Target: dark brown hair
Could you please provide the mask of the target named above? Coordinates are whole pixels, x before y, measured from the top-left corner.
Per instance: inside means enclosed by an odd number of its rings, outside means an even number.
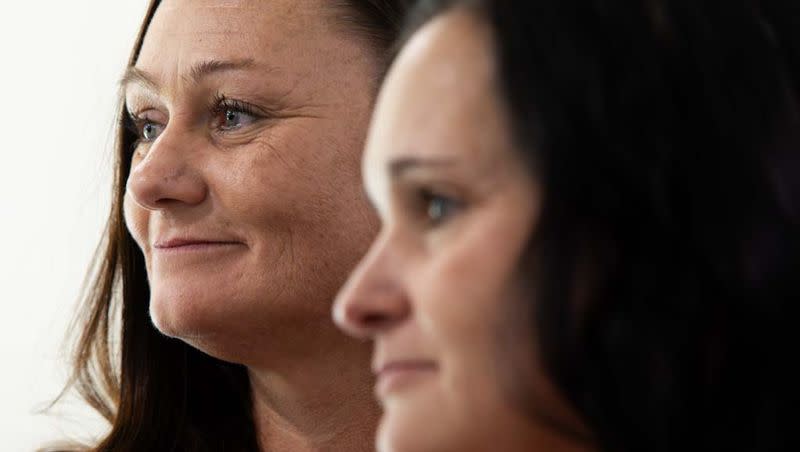
[[[242,366],[217,360],[176,339],[166,337],[155,329],[149,317],[149,291],[143,255],[125,227],[122,208],[126,182],[130,169],[129,151],[136,138],[125,125],[125,110],[123,105],[118,113],[112,204],[105,231],[73,329],[78,335],[75,345],[72,376],[65,390],[73,388],[111,425],[110,431],[95,446],[60,449],[125,452],[132,451],[258,451],[258,445],[251,412],[250,389],[246,369]],[[371,43],[378,56],[376,63],[383,73],[386,62],[380,55],[385,54],[396,36],[407,4],[401,0],[338,0],[333,7],[340,13],[333,18],[344,25],[344,30]],[[128,64],[135,65],[146,31],[161,1],[153,0],[149,6]]]
[[[544,189],[540,218],[520,270],[532,284],[529,325],[547,374],[592,432],[585,439],[602,452],[730,451],[755,452],[798,450],[795,430],[797,373],[794,369],[796,318],[791,315],[800,295],[800,2],[783,0],[636,0],[622,1],[540,0],[421,0],[409,31],[456,5],[479,4],[476,15],[492,28],[498,95],[509,109],[516,148]],[[531,415],[541,417],[532,397],[525,408]]]

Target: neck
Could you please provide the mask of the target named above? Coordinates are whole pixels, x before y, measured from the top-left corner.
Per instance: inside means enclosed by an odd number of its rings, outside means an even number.
[[[350,341],[337,333],[324,346],[320,343],[300,353],[292,353],[293,357],[288,364],[280,366],[249,366],[253,403],[253,413],[261,450],[266,451],[290,450],[300,452],[345,451],[374,451],[374,435],[380,411],[372,392],[373,378],[369,369],[370,348],[366,344]]]

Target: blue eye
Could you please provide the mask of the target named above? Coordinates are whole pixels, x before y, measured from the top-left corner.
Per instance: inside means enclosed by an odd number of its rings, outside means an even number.
[[[459,202],[451,198],[426,191],[423,194],[423,198],[425,202],[425,213],[427,221],[431,224],[436,225],[440,224],[447,220],[455,214],[461,206]]]
[[[226,131],[235,130],[251,124],[256,121],[257,118],[246,112],[228,108],[230,109],[223,110],[219,123],[219,129]]]
[[[150,121],[146,121],[142,123],[139,134],[142,141],[150,142],[155,140],[159,136],[163,130],[163,126]]]
[[[258,121],[264,117],[255,106],[245,102],[228,98],[222,95],[218,95],[214,99],[211,109],[212,117],[212,127],[217,130],[223,132],[234,131],[252,124]]]
[[[139,112],[128,112],[125,124],[126,128],[137,137],[137,143],[148,143],[157,139],[164,130],[165,125],[158,122],[153,116],[159,114],[150,109],[146,109]]]

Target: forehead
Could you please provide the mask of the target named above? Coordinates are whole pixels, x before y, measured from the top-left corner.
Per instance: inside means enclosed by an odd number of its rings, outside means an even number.
[[[318,0],[165,0],[159,6],[147,31],[136,66],[162,73],[188,66],[197,61],[207,59],[235,59],[276,60],[301,55],[303,47],[318,38],[326,26],[323,5]]]
[[[389,74],[380,95],[368,143],[365,161],[367,167],[380,166],[396,157],[429,157],[434,154],[439,157],[484,161],[492,156],[498,147],[506,145],[505,119],[495,87],[495,68],[489,28],[468,10],[456,9],[434,19],[415,33],[400,53]]]

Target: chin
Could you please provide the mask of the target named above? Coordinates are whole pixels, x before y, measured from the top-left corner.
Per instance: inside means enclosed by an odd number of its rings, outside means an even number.
[[[320,324],[316,317],[327,319],[327,310],[320,310],[320,315],[297,306],[288,306],[270,302],[258,294],[266,292],[261,286],[252,292],[244,292],[240,288],[223,285],[219,287],[231,289],[227,291],[211,291],[208,286],[201,287],[172,280],[152,284],[149,311],[152,323],[157,330],[166,336],[178,339],[199,350],[218,359],[248,366],[261,365],[275,358],[284,348],[266,347],[262,344],[283,343],[305,333],[302,328]]]
[[[449,438],[446,419],[436,416],[433,411],[428,411],[426,415],[415,414],[410,412],[396,412],[399,410],[386,409],[377,432],[376,443],[377,452],[463,452],[468,450],[454,438]]]
[[[241,292],[237,293],[236,287],[221,281],[220,285],[209,286],[196,278],[162,277],[151,282],[149,313],[154,326],[165,335],[181,339],[189,339],[198,337],[215,336],[225,333],[240,333],[248,319],[253,317],[258,304]]]
[[[209,333],[209,319],[214,317],[207,307],[207,302],[203,299],[202,294],[196,294],[189,291],[173,290],[160,290],[153,287],[151,294],[149,313],[152,321],[157,330],[166,336],[183,339]]]
[[[225,361],[240,364],[244,364],[248,361],[247,350],[237,345],[242,343],[236,335],[244,334],[243,328],[234,326],[238,323],[229,313],[216,314],[210,305],[220,305],[212,300],[204,299],[200,294],[196,297],[177,294],[173,296],[167,296],[154,292],[150,302],[150,317],[155,328],[163,335],[180,340],[192,347],[215,358]]]

